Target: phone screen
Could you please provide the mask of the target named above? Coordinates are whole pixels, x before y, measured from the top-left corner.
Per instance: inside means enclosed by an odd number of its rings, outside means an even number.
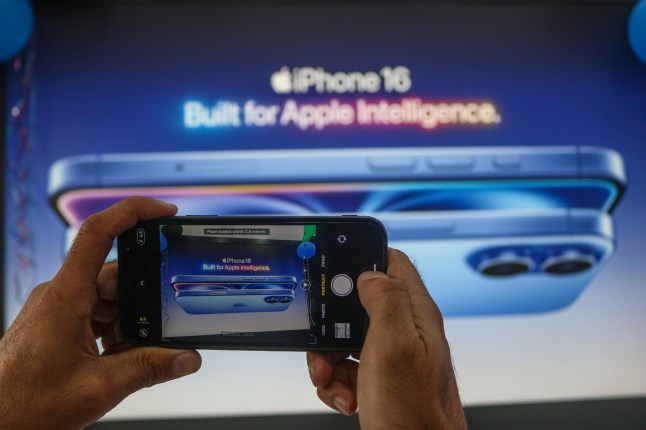
[[[594,179],[526,180],[507,180],[394,182],[307,184],[276,184],[115,188],[74,190],[61,195],[56,202],[58,211],[68,224],[77,225],[90,215],[130,196],[143,195],[174,203],[186,214],[230,214],[234,215],[255,214],[339,214],[356,213],[371,214],[387,212],[415,212],[453,210],[534,210],[560,208],[586,208],[609,211],[615,203],[619,195],[618,187],[610,181]]]
[[[358,299],[357,278],[365,270],[385,270],[386,239],[381,225],[369,217],[335,217],[333,221],[285,218],[274,218],[270,223],[254,218],[217,219],[208,223],[189,217],[142,224],[119,237],[120,291],[123,305],[122,324],[128,338],[135,343],[210,348],[271,349],[334,349],[351,350],[361,348],[368,319]]]

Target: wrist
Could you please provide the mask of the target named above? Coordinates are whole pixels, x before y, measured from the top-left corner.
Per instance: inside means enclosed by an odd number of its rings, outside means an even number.
[[[392,397],[387,401],[376,402],[375,407],[363,408],[359,405],[360,426],[362,430],[425,430],[429,429],[438,430],[467,430],[468,428],[464,411],[458,396],[447,393],[443,395],[438,393],[427,393],[421,396],[401,396],[395,399]]]

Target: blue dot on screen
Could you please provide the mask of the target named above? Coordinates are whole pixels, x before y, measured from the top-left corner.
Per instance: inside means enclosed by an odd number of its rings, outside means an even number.
[[[313,257],[316,253],[316,249],[315,245],[311,242],[302,242],[297,248],[297,254],[299,258],[304,260],[308,260]]]
[[[166,236],[162,233],[160,231],[160,252],[162,252],[162,253],[166,250],[168,246],[168,242]]]

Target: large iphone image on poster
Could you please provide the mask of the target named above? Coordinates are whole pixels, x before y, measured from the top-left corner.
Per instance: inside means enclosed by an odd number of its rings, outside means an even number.
[[[616,205],[626,184],[621,155],[605,148],[580,147],[447,148],[382,150],[291,151],[260,153],[231,152],[148,154],[104,154],[75,157],[57,161],[50,170],[49,190],[52,203],[72,232],[85,217],[129,195],[143,194],[176,203],[186,214],[372,214],[384,220],[390,239],[417,260],[439,290],[433,294],[445,316],[527,313],[560,309],[572,303],[612,253],[614,242],[609,214]],[[588,223],[588,230],[577,228],[580,215],[563,209],[586,209],[601,221]],[[549,270],[550,260],[553,267],[570,265],[569,269]],[[535,285],[509,288],[509,284]],[[438,231],[445,235],[432,237]],[[242,291],[230,290],[227,295]]]

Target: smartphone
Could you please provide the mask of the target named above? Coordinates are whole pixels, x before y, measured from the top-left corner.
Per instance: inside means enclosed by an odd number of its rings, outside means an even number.
[[[135,345],[214,349],[300,350],[360,350],[369,319],[358,298],[357,278],[364,270],[386,271],[387,236],[383,225],[375,218],[359,216],[254,216],[223,217],[186,216],[144,221],[118,237],[120,325],[125,338]]]

